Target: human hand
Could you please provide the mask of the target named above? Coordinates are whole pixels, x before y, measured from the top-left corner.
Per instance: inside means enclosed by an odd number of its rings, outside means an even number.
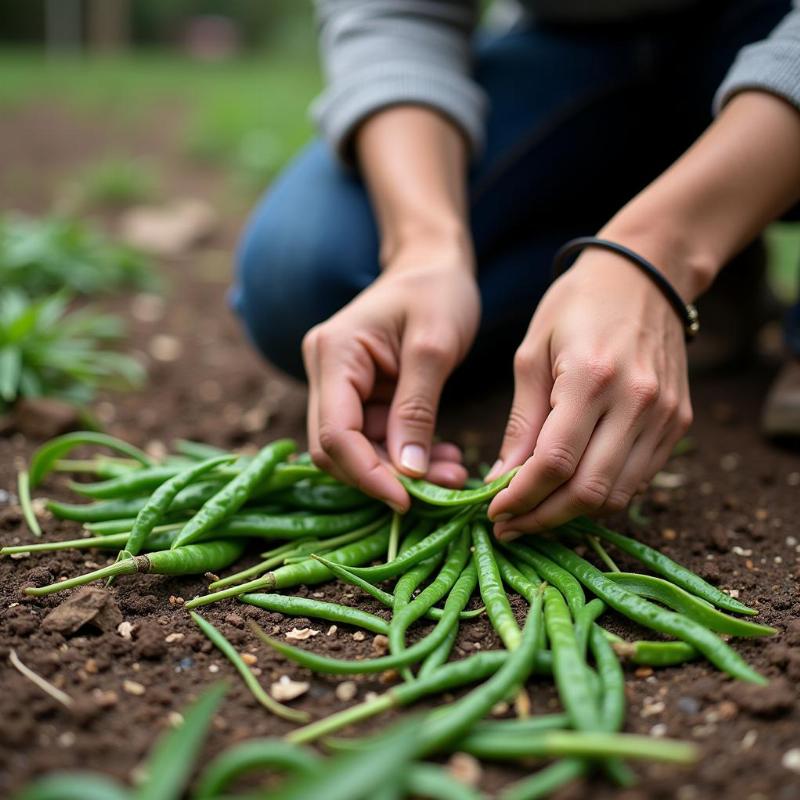
[[[611,512],[624,508],[635,492],[657,472],[692,422],[683,329],[673,310],[653,283],[620,255],[587,248],[571,268],[550,287],[538,307],[526,335],[515,356],[515,394],[498,461],[487,477],[487,481],[518,465],[523,465],[508,487],[496,496],[488,509],[496,537],[507,540],[553,528],[581,514]]]
[[[408,252],[400,253],[379,278],[339,312],[307,333],[302,347],[309,384],[308,425],[309,448],[315,464],[401,512],[408,510],[411,501],[389,465],[412,477],[423,477],[446,486],[461,487],[467,476],[458,447],[445,443],[432,445],[439,399],[445,380],[467,352],[476,334],[480,313],[479,293],[473,274],[458,260],[417,256]]]

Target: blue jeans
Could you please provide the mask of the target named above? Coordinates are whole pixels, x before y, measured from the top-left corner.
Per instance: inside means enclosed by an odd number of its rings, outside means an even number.
[[[788,0],[737,0],[641,23],[622,26],[527,26],[477,42],[475,76],[490,98],[486,148],[469,175],[470,224],[477,258],[483,316],[474,354],[491,353],[510,362],[514,350],[551,278],[551,260],[558,246],[573,236],[593,233],[627,201],[675,160],[711,121],[711,98],[740,47],[765,36],[788,9]],[[305,332],[340,309],[377,277],[379,241],[370,201],[361,178],[343,169],[323,142],[315,141],[303,151],[270,188],[253,213],[240,244],[233,302],[253,342],[267,359],[294,376],[303,377],[300,345]]]

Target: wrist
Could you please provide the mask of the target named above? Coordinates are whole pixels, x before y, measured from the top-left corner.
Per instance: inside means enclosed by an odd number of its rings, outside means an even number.
[[[685,303],[692,303],[708,289],[723,265],[711,248],[705,248],[703,238],[689,235],[685,226],[677,223],[660,223],[656,226],[629,217],[624,210],[599,231],[598,236],[625,246],[642,256],[653,264],[673,286]]]
[[[449,268],[465,272],[471,275],[475,275],[475,257],[470,234],[463,222],[456,220],[427,221],[417,224],[407,223],[385,233],[381,243],[380,257],[381,267],[384,272],[423,267]]]

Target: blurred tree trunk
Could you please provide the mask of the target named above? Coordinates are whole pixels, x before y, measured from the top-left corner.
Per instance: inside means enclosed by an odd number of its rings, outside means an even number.
[[[89,44],[92,50],[109,52],[122,50],[128,47],[130,36],[130,0],[88,0],[88,34]]]

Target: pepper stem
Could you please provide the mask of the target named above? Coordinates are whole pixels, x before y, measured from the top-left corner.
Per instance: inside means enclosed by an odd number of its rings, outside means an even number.
[[[273,588],[275,583],[274,572],[270,572],[265,575],[257,579],[205,595],[196,597],[186,603],[185,608],[190,609],[233,597],[259,589],[266,588]]]
[[[38,597],[85,585],[97,580],[149,571],[150,562],[146,556],[137,556],[137,557],[118,562],[97,570],[43,587],[27,587],[24,591],[26,595]]]

